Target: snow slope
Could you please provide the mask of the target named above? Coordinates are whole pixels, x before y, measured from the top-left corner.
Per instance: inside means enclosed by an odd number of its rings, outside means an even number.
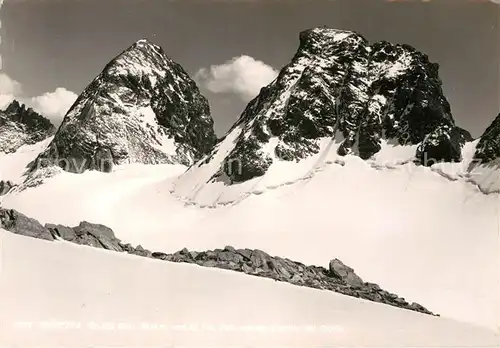
[[[110,252],[61,242],[48,242],[16,235],[0,230],[1,255],[0,300],[0,334],[2,347],[157,347],[246,347],[279,346],[289,347],[352,346],[389,347],[492,347],[498,345],[498,336],[491,331],[442,318],[434,317],[324,291],[299,287],[234,272],[166,262]]]
[[[23,180],[22,178],[27,169],[27,165],[37,157],[41,152],[45,150],[54,137],[50,137],[35,144],[21,146],[16,152],[8,153],[4,153],[0,152],[0,180],[9,180],[16,184],[20,184]]]
[[[112,173],[87,172],[83,174],[61,173],[49,179],[42,186],[4,196],[4,207],[14,208],[40,221],[76,225],[83,220],[105,224],[112,228],[120,239],[136,245],[140,244],[154,251],[174,252],[186,247],[192,250],[214,249],[229,245],[263,250],[273,255],[285,257],[308,264],[326,266],[331,258],[338,258],[355,269],[364,280],[378,283],[382,287],[441,315],[498,329],[500,306],[500,287],[499,196],[495,193],[486,195],[464,179],[451,180],[436,169],[408,164],[381,166],[354,156],[346,156],[343,161],[318,161],[313,177],[288,184],[284,182],[252,190],[245,187],[240,198],[231,204],[198,204],[175,195],[175,188],[185,167],[168,165],[156,166],[133,165],[121,166]],[[459,177],[463,163],[445,169]]]
[[[176,180],[172,191],[175,195],[195,204],[206,206],[215,206],[238,202],[247,197],[251,193],[258,194],[268,189],[272,189],[285,185],[289,185],[311,179],[317,171],[322,170],[325,166],[333,164],[343,165],[348,157],[338,155],[338,150],[345,138],[339,134],[332,138],[322,138],[319,142],[320,151],[297,162],[282,160],[275,155],[275,148],[278,143],[278,138],[272,138],[261,151],[273,160],[265,175],[237,184],[228,185],[222,180],[210,180],[220,167],[230,166],[232,171],[238,171],[240,163],[236,160],[230,163],[225,162],[228,154],[234,149],[235,143],[242,132],[242,127],[236,127],[213,150],[214,154],[210,161],[201,160],[198,164],[193,166]],[[393,145],[382,139],[381,144],[382,149],[368,162],[371,166],[378,168],[389,168],[413,161],[418,145],[409,145],[405,146]]]

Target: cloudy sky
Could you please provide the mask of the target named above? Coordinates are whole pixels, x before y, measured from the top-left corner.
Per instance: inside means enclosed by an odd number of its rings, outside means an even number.
[[[500,8],[492,2],[479,0],[432,0],[428,2],[417,0],[280,0],[249,1],[245,0],[181,0],[5,0],[0,11],[2,70],[0,74],[0,105],[16,95],[57,122],[76,97],[113,57],[139,39],[146,38],[160,45],[200,83],[203,92],[209,99],[217,130],[220,135],[236,120],[248,101],[257,94],[260,88],[272,80],[280,69],[290,61],[298,46],[298,34],[301,30],[322,25],[358,31],[371,41],[383,39],[398,43],[407,43],[428,54],[433,61],[439,63],[445,91],[458,124],[478,136],[499,112]]]

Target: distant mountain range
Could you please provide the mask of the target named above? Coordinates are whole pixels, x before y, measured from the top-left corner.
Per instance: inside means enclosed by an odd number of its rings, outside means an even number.
[[[227,184],[242,182],[264,175],[275,161],[297,162],[320,152],[322,139],[335,139],[337,155],[343,156],[351,154],[368,160],[381,151],[385,144],[415,147],[414,163],[430,166],[436,162],[461,162],[464,144],[473,140],[469,132],[456,126],[438,74],[438,64],[430,62],[427,56],[408,45],[393,44],[383,41],[372,44],[355,32],[320,27],[301,32],[299,49],[289,64],[282,69],[277,79],[263,88],[258,96],[250,102],[238,120],[217,146],[208,102],[181,66],[170,59],[161,48],[145,40],[140,40],[112,60],[84,91],[68,112],[48,148],[41,153],[29,170],[54,165],[72,172],[82,172],[88,169],[107,171],[114,165],[129,163],[159,164],[174,163],[190,166],[201,159],[197,166],[208,165],[217,154],[219,164],[214,166],[211,180],[222,180]],[[48,120],[14,101],[0,116],[0,150],[6,153],[54,135],[55,129]],[[500,155],[500,122],[497,118],[480,139],[474,157],[483,163],[495,161]],[[238,170],[232,167],[237,161]]]
[[[0,204],[44,223],[55,222],[70,226],[86,220],[104,224],[129,243],[144,241],[145,247],[167,253],[187,247],[191,250],[207,250],[217,245],[237,245],[292,258],[299,269],[299,264],[325,264],[334,254],[359,271],[362,278],[380,280],[381,286],[408,296],[444,316],[451,315],[462,320],[484,320],[491,324],[499,282],[486,266],[498,261],[498,195],[500,191],[500,114],[477,140],[455,124],[449,103],[443,93],[438,65],[411,46],[385,42],[370,43],[356,32],[320,27],[301,32],[298,51],[273,82],[262,88],[223,138],[217,140],[208,102],[186,71],[158,46],[142,39],[115,57],[82,92],[57,130],[47,119],[15,101],[0,113]],[[212,264],[212,259],[197,260],[189,253],[188,262]],[[25,225],[36,223],[23,215]],[[91,240],[96,242],[90,234],[78,238]]]

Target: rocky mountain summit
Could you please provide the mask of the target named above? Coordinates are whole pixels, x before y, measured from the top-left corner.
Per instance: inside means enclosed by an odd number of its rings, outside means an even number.
[[[343,294],[419,312],[434,315],[424,307],[416,303],[409,303],[404,299],[380,288],[377,284],[365,282],[350,268],[337,259],[330,260],[328,269],[315,266],[309,266],[284,258],[271,256],[261,250],[241,249],[236,249],[230,246],[220,249],[199,252],[191,251],[184,249],[173,254],[149,251],[140,246],[134,247],[119,240],[111,229],[103,225],[91,223],[85,221],[74,227],[51,224],[42,225],[36,220],[28,217],[16,211],[0,208],[0,227],[13,233],[51,241],[59,239],[65,240],[73,243],[146,257],[172,262],[190,263],[205,267],[212,267],[241,272],[251,275],[269,278],[279,281],[286,282],[299,286],[303,286],[337,292]]]
[[[140,40],[113,59],[82,93],[68,112],[48,149],[39,156],[35,166],[49,166],[54,165],[71,172],[81,172],[87,169],[109,171],[114,164],[135,163],[153,164],[168,163],[178,163],[189,165],[209,151],[216,141],[213,124],[207,100],[200,93],[199,89],[183,68],[166,55],[162,48],[145,40]]]
[[[476,151],[474,157],[476,163],[487,164],[491,163],[496,162],[497,165],[500,165],[499,161],[500,157],[500,113],[494,120],[491,125],[487,128],[481,137],[476,147]]]
[[[301,32],[299,48],[291,62],[281,70],[276,80],[262,89],[259,95],[251,101],[227,136],[234,144],[227,154],[215,177],[234,183],[242,182],[263,175],[274,161],[298,161],[320,151],[320,139],[333,138],[340,143],[336,152],[341,156],[352,154],[368,159],[380,150],[383,141],[403,145],[418,145],[415,155],[415,162],[429,166],[428,158],[437,161],[460,161],[463,144],[472,139],[468,132],[456,126],[452,117],[450,105],[444,96],[438,72],[438,64],[430,62],[428,56],[407,45],[394,44],[384,41],[371,44],[362,36],[353,32],[320,27]],[[217,147],[202,163],[209,163],[218,151]],[[240,170],[235,170],[227,163],[236,163],[240,166]]]
[[[11,153],[17,151],[21,146],[34,144],[48,138],[56,133],[56,128],[48,119],[37,113],[33,109],[29,108],[15,100],[5,109],[6,110],[0,111],[0,153]]]

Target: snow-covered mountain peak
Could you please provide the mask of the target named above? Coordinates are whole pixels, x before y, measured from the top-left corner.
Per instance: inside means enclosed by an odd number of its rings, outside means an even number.
[[[408,45],[381,41],[371,44],[362,36],[353,32],[322,27],[307,30],[299,34],[299,47],[291,62],[282,69],[274,81],[262,89],[259,95],[250,102],[235,125],[209,155],[194,166],[179,180],[176,191],[181,197],[192,196],[191,187],[196,186],[197,197],[204,191],[217,192],[244,182],[251,186],[256,182],[267,182],[274,187],[309,177],[328,162],[345,163],[345,155],[353,155],[381,167],[409,163],[431,166],[437,162],[461,162],[463,145],[472,139],[468,132],[456,126],[451,113],[451,107],[443,93],[438,64],[430,62],[427,55]],[[239,192],[247,192],[248,188],[234,188]],[[215,189],[221,182],[226,188]]]
[[[167,56],[161,47],[144,40],[139,40],[108,63],[103,70],[86,88],[68,112],[48,150],[41,154],[35,163],[36,168],[55,165],[71,172],[81,172],[87,169],[108,171],[113,164],[137,163],[153,164],[166,163],[177,163],[189,165],[201,157],[214,145],[216,138],[207,100],[201,94],[195,83],[180,65]]]
[[[142,38],[133,43],[131,46],[126,49],[118,56],[115,58],[118,58],[131,52],[138,51],[146,52],[159,51],[163,53],[161,54],[164,54],[163,49],[158,45],[145,38]]]
[[[426,55],[407,45],[392,44],[384,40],[371,45],[361,36],[352,32],[321,27],[300,33],[300,46],[291,63],[282,69],[276,81],[262,90],[259,96],[250,103],[237,124],[245,136],[238,137],[229,157],[242,163],[243,175],[229,175],[232,182],[241,182],[263,174],[273,162],[273,156],[285,161],[297,161],[318,152],[321,138],[337,138],[339,155],[356,154],[366,160],[380,151],[384,139],[400,144],[420,146],[414,157],[421,160],[425,152],[437,160],[460,160],[461,145],[465,142],[460,131],[454,124],[449,104],[443,94],[438,73],[438,65],[430,62]],[[269,153],[263,150],[270,141],[275,143]]]
[[[341,40],[348,36],[354,35],[361,36],[353,31],[333,28],[326,26],[318,26],[320,27],[311,28],[307,30],[302,31],[299,35],[301,40],[303,40],[307,38],[311,38],[315,36],[318,37],[322,37],[327,39],[331,39],[335,41]]]
[[[165,53],[161,47],[152,43],[145,39],[140,39],[112,60],[104,69],[103,74],[109,77],[115,77],[131,75],[140,77],[143,75],[149,75],[150,77],[164,77],[167,70],[176,69],[176,65]]]
[[[146,46],[153,46],[160,47],[151,42],[147,39],[145,38],[141,38],[143,39],[139,39],[134,45],[135,46],[145,45]]]
[[[303,31],[299,34],[300,46],[303,50],[308,50],[312,54],[317,54],[328,50],[328,46],[335,46],[339,44],[339,42],[345,42],[349,41],[352,42],[366,41],[363,37],[356,33],[351,31],[328,28],[329,27],[318,27]],[[349,38],[349,40],[345,39]]]
[[[37,113],[32,109],[27,107],[16,100],[13,100],[4,111],[0,111],[0,153],[11,153],[17,151],[22,145],[31,145],[41,141],[51,136],[55,133],[56,129],[48,119]]]

